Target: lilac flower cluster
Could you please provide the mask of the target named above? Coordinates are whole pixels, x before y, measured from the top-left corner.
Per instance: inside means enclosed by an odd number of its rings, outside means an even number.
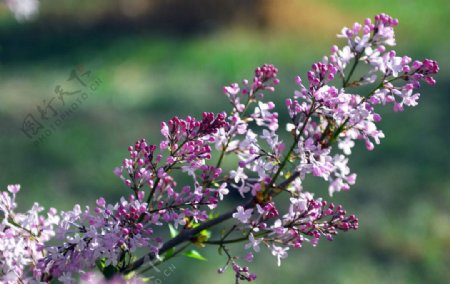
[[[152,197],[155,192],[161,193],[176,185],[173,180],[168,174],[174,167],[181,164],[185,164],[183,169],[192,175],[194,171],[198,170],[206,163],[203,161],[211,159],[211,148],[209,144],[213,143],[212,135],[220,129],[225,129],[229,126],[225,119],[226,115],[223,113],[215,114],[204,112],[201,122],[189,116],[185,119],[181,119],[177,117],[172,118],[168,123],[163,122],[161,125],[161,133],[165,138],[159,145],[159,152],[155,153],[158,149],[157,145],[148,145],[144,138],[138,141],[133,146],[129,146],[128,150],[130,154],[130,158],[123,161],[123,166],[115,168],[115,174],[121,178],[127,186],[131,188],[136,192],[147,184],[152,190]]]
[[[255,69],[255,77],[254,75],[251,85],[247,79],[243,80],[242,85],[242,90],[238,83],[234,83],[228,86],[224,87],[224,93],[228,98],[233,107],[233,112],[243,113],[250,102],[253,102],[259,98],[261,98],[265,95],[262,92],[258,93],[258,91],[266,90],[271,92],[275,92],[275,86],[281,82],[277,78],[278,69],[274,66],[269,64],[264,65]],[[247,103],[243,103],[242,99],[247,101]]]
[[[296,248],[300,248],[305,241],[310,242],[314,247],[322,236],[329,240],[340,231],[356,230],[358,227],[358,220],[354,215],[346,216],[346,211],[340,206],[336,206],[332,203],[328,204],[327,202],[320,199],[314,199],[311,193],[303,193],[296,197],[290,198],[290,205],[288,211],[283,216],[279,216],[278,210],[273,202],[268,203],[263,206],[257,205],[257,213],[253,214],[253,209],[244,210],[239,207],[233,217],[237,219],[249,229],[248,237],[250,242],[244,246],[247,249],[251,248],[256,252],[260,251],[260,243],[264,244],[271,249],[273,254],[278,258],[278,266],[281,259],[287,257],[287,251],[289,247]],[[250,221],[252,215],[256,216]],[[281,245],[287,246],[284,249]],[[273,221],[270,225],[269,221]]]
[[[93,210],[76,205],[72,211],[56,213],[52,208],[46,219],[36,214],[42,210],[37,205],[26,214],[14,214],[14,198],[19,186],[11,186],[1,195],[0,210],[5,216],[1,225],[0,279],[7,281],[49,281],[57,279],[65,283],[72,283],[80,276],[90,282],[103,283],[103,279],[93,272],[96,266],[106,276],[121,282],[140,281],[138,269],[145,271],[183,252],[191,243],[201,247],[216,245],[226,257],[226,264],[218,271],[223,274],[230,266],[234,273],[236,282],[256,280],[256,275],[239,261],[251,262],[261,246],[268,248],[280,264],[288,255],[288,250],[301,248],[305,242],[316,246],[321,238],[332,240],[337,233],[358,229],[358,219],[353,215],[348,215],[342,207],[326,201],[303,189],[302,183],[307,176],[318,177],[328,182],[328,195],[347,190],[357,181],[348,164],[350,154],[357,141],[362,140],[369,151],[385,136],[376,126],[381,119],[375,108],[392,102],[394,111],[401,111],[406,106],[415,106],[419,97],[417,91],[423,82],[434,86],[434,76],[440,69],[434,60],[414,61],[407,56],[397,57],[395,51],[385,48],[395,45],[394,28],[399,21],[381,13],[373,20],[367,19],[363,24],[355,23],[352,28],[344,28],[338,37],[346,39],[347,44],[341,48],[333,45],[331,55],[312,65],[304,83],[300,75],[294,79],[298,89],[293,96],[285,100],[289,122],[286,126],[287,134],[280,127],[275,103],[264,98],[280,83],[277,68],[267,64],[257,68],[252,79],[224,87],[224,92],[232,107],[231,113],[203,113],[201,119],[175,117],[161,124],[162,141],[157,144],[149,144],[143,138],[128,148],[129,156],[113,171],[131,191],[131,196],[109,205],[103,198],[99,198]],[[241,196],[243,200],[221,215],[216,212],[227,195]],[[230,247],[237,243],[244,243],[245,255],[233,254]],[[191,184],[179,186],[177,179],[181,172],[193,179]],[[353,78],[357,67],[364,64],[369,70],[359,78]],[[222,164],[231,155],[238,163],[227,170]],[[54,234],[60,241],[58,246],[50,246],[45,244]],[[368,85],[371,90],[366,94],[355,93],[360,85]],[[186,256],[202,258],[197,251]],[[33,276],[26,275],[26,266],[32,271]],[[289,206],[282,206],[283,199],[289,202]],[[221,230],[212,230],[220,225]]]
[[[414,91],[421,87],[421,80],[430,85],[434,85],[435,81],[433,77],[439,70],[437,62],[432,60],[426,59],[422,61],[414,61],[408,56],[397,56],[395,50],[388,50],[385,46],[396,46],[394,28],[398,24],[398,20],[391,17],[385,14],[380,14],[375,17],[374,24],[370,19],[366,19],[363,25],[355,23],[352,28],[344,28],[338,37],[347,39],[348,44],[340,49],[336,46],[332,46],[332,54],[328,60],[337,67],[344,81],[344,87],[355,86],[374,83],[380,77],[380,83],[364,100],[368,100],[371,106],[379,104],[394,103],[394,111],[402,111],[404,106],[415,106],[420,95]],[[358,63],[362,63],[367,64],[370,68],[366,74],[357,80],[350,82],[350,78]],[[355,60],[349,76],[345,77],[344,70],[351,60]],[[397,86],[392,82],[400,82]]]
[[[138,200],[132,194],[128,200],[122,199],[117,204],[106,204],[105,198],[99,198],[96,202],[96,206],[92,213],[88,206],[83,211],[78,204],[70,211],[60,213],[60,220],[55,229],[57,239],[64,241],[63,245],[54,247],[47,247],[47,255],[39,260],[35,275],[46,281],[56,278],[65,283],[74,283],[73,274],[91,271],[100,260],[105,267],[111,266],[119,267],[128,263],[130,254],[142,247],[152,250],[157,251],[162,240],[153,236],[151,225],[158,222],[147,210],[147,204],[141,200],[144,196],[142,190],[138,195]]]
[[[26,283],[34,281],[31,268],[41,259],[45,256],[45,249],[44,244],[48,241],[55,235],[54,228],[59,221],[59,217],[57,213],[56,209],[52,208],[46,213],[46,217],[42,215],[43,209],[39,204],[35,203],[30,210],[25,213],[15,213],[16,206],[16,195],[20,190],[20,185],[9,185],[6,191],[0,192],[0,211],[3,216],[0,225],[0,279],[2,283]]]
[[[233,216],[242,224],[237,228],[251,240],[250,246],[258,248],[257,244],[264,242],[278,259],[286,257],[288,248],[299,248],[308,235],[313,237],[309,241],[315,245],[321,235],[331,240],[338,230],[345,231],[358,228],[358,221],[353,215],[345,217],[345,212],[340,206],[324,208],[327,202],[314,198],[302,189],[302,180],[309,174],[320,177],[329,182],[329,195],[341,191],[348,191],[356,180],[356,174],[352,173],[348,166],[348,156],[355,144],[355,140],[364,140],[367,150],[373,150],[374,144],[378,144],[385,134],[375,126],[382,118],[374,109],[379,104],[394,103],[394,111],[402,111],[404,106],[415,106],[420,95],[414,92],[420,88],[422,80],[432,86],[435,82],[433,77],[439,70],[437,63],[433,60],[413,61],[407,56],[397,57],[394,50],[386,50],[386,46],[395,46],[394,27],[398,24],[398,20],[384,14],[376,15],[374,23],[368,18],[363,25],[355,23],[352,28],[344,28],[338,37],[347,39],[347,45],[341,48],[333,46],[331,55],[312,65],[311,70],[307,74],[307,84],[304,84],[301,77],[297,76],[295,81],[299,87],[292,98],[285,100],[291,122],[286,126],[295,141],[287,151],[276,133],[278,126],[269,126],[258,121],[260,113],[269,112],[263,117],[271,117],[270,113],[274,107],[272,102],[266,103],[259,102],[253,116],[246,118],[240,118],[235,121],[253,121],[264,128],[259,135],[250,130],[246,131],[244,137],[233,150],[240,159],[238,169],[231,171],[230,176],[238,186],[238,190],[243,196],[249,191],[256,201],[256,207],[239,206]],[[289,211],[271,224],[261,221],[281,215],[272,199],[283,190],[289,192],[291,205]],[[352,79],[354,72],[359,64],[369,65],[369,70],[362,78]],[[373,90],[364,95],[350,92],[357,86],[374,84]],[[227,88],[228,97],[235,99],[239,89],[236,83]],[[274,181],[283,176],[290,182],[281,188]],[[270,147],[268,152],[258,140],[264,141]],[[338,75],[342,81],[342,87],[336,87]],[[250,178],[257,176],[257,183]],[[336,142],[338,149],[331,147]],[[259,232],[264,237],[256,238]],[[228,242],[223,239],[222,246]],[[330,220],[325,217],[333,216]]]

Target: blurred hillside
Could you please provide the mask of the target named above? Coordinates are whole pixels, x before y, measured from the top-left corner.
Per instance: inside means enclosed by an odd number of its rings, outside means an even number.
[[[447,283],[450,276],[450,152],[448,148],[450,112],[449,1],[394,1],[320,0],[316,1],[234,0],[202,1],[186,0],[111,0],[85,1],[66,0],[41,2],[39,13],[33,21],[19,23],[4,6],[0,6],[0,170],[0,184],[22,183],[19,205],[25,209],[35,201],[67,211],[74,203],[91,204],[100,194],[111,200],[128,192],[111,171],[127,154],[126,147],[142,136],[151,141],[159,141],[159,122],[175,115],[200,115],[202,111],[219,111],[229,108],[222,94],[222,86],[251,76],[255,66],[270,62],[279,67],[282,84],[274,98],[281,108],[283,100],[294,92],[295,85],[292,79],[297,74],[304,76],[310,65],[328,53],[331,45],[339,42],[335,37],[342,27],[384,11],[400,19],[397,31],[398,53],[421,59],[425,57],[436,59],[441,67],[437,87],[423,89],[419,106],[399,114],[387,108],[382,111],[381,127],[387,136],[376,150],[368,153],[361,144],[352,156],[351,168],[358,173],[358,182],[351,192],[338,194],[333,198],[360,217],[360,231],[338,236],[334,242],[323,242],[316,248],[307,247],[292,253],[280,268],[276,266],[276,259],[265,251],[252,267],[262,283]],[[99,79],[98,88],[56,127],[49,137],[40,143],[35,143],[20,130],[28,114],[38,115],[38,107],[50,102],[58,85],[69,91],[81,89],[75,80],[66,82],[73,70],[84,74],[83,80]],[[211,260],[207,263],[190,261],[182,258],[175,260],[176,271],[162,283],[231,283],[232,274],[217,275],[216,270],[225,261],[212,249],[202,252]],[[328,197],[324,184],[314,180],[306,180],[306,187],[320,196]],[[55,111],[63,112],[77,100],[67,95],[65,106],[55,98]]]

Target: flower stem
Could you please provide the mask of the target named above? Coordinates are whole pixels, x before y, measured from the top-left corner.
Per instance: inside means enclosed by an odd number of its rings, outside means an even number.
[[[343,84],[343,88],[345,88],[347,87],[350,80],[359,62],[360,56],[361,58],[362,52],[361,54],[360,52],[355,55],[355,60],[346,79],[344,80]]]

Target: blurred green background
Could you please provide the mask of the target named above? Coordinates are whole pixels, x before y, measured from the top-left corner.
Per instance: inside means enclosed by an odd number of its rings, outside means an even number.
[[[367,152],[360,143],[349,164],[358,174],[358,182],[351,192],[337,194],[332,200],[343,204],[360,218],[360,231],[340,235],[332,242],[322,241],[316,249],[309,246],[295,252],[291,251],[281,267],[276,267],[276,259],[267,252],[261,254],[252,266],[260,283],[448,283],[450,276],[450,156],[449,146],[450,89],[450,0],[424,1],[378,1],[334,0],[298,1],[255,0],[243,1],[145,0],[53,1],[41,1],[39,14],[31,21],[18,22],[4,4],[0,4],[0,170],[0,184],[22,183],[19,204],[24,210],[35,201],[67,211],[74,203],[91,204],[100,194],[111,200],[129,192],[111,172],[127,154],[126,147],[142,136],[153,142],[160,141],[159,122],[175,115],[199,115],[203,111],[227,110],[228,106],[222,92],[222,86],[251,76],[255,66],[270,62],[279,67],[282,83],[273,99],[279,103],[292,94],[295,86],[292,79],[297,73],[304,76],[310,65],[329,52],[330,46],[338,41],[335,37],[342,27],[384,11],[400,19],[400,25],[397,29],[398,54],[407,54],[416,59],[431,58],[439,61],[441,68],[436,87],[423,89],[419,106],[401,113],[393,113],[389,107],[382,110],[383,120],[380,125],[387,137],[373,152]],[[38,146],[21,131],[24,119],[30,113],[40,120],[37,107],[55,96],[55,87],[61,85],[72,91],[76,89],[74,83],[66,81],[72,69],[89,71],[101,80],[99,87]],[[174,261],[175,269],[170,273],[152,273],[163,283],[233,283],[232,272],[217,276],[216,269],[226,261],[212,248],[201,251],[210,262],[198,262],[183,258]],[[308,181],[306,189],[328,198],[324,183]],[[75,99],[66,95],[66,107],[55,99],[52,104],[57,112],[64,112]],[[238,254],[239,246],[231,249]]]

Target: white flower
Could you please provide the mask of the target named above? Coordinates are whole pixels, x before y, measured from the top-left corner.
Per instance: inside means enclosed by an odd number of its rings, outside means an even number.
[[[295,125],[291,123],[287,123],[286,126],[286,131],[290,132],[295,129]]]
[[[7,187],[8,191],[14,194],[18,193],[19,192],[21,187],[20,184],[15,184],[13,185],[8,185]]]
[[[237,208],[237,212],[235,213],[233,213],[232,217],[239,220],[242,223],[248,223],[253,211],[253,209],[247,209],[245,210],[243,206],[238,206]]]
[[[362,51],[370,45],[369,41],[370,37],[370,34],[366,34],[361,37],[363,38],[357,37],[355,39],[355,45],[356,43],[355,49],[357,52],[361,52]]]
[[[238,84],[234,83],[229,86],[224,87],[224,92],[229,94],[230,95],[234,97],[235,96],[240,92],[240,89]]]
[[[179,225],[184,226],[186,224],[185,215],[186,214],[182,213],[178,215],[177,215],[175,219],[174,217],[174,225],[175,229],[177,229]]]
[[[239,188],[238,190],[240,194],[243,197],[241,198],[245,198],[245,194],[249,192],[251,189],[250,187],[245,185],[246,184],[242,184]]]
[[[342,70],[347,65],[354,56],[354,55],[349,46],[345,46],[343,49],[338,51],[338,55],[340,60]]]
[[[343,151],[345,155],[349,155],[352,153],[351,149],[355,146],[355,142],[354,141],[349,138],[351,137],[347,137],[344,139],[339,141],[338,144],[338,148],[342,150],[344,150]]]
[[[283,259],[287,257],[288,255],[287,250],[289,250],[289,247],[284,247],[286,248],[280,247],[273,245],[272,248],[272,254],[277,257],[278,261],[278,266],[282,265],[281,264],[281,259]]]
[[[392,57],[388,56],[390,57],[385,58],[385,65],[387,69],[391,71],[393,76],[396,77],[397,77],[399,72],[400,74],[404,65],[401,57]]]
[[[222,151],[224,147],[227,143],[228,139],[225,129],[221,128],[217,131],[217,133],[210,135],[214,138],[215,144],[215,148],[220,151],[221,149]]]
[[[222,183],[220,187],[217,190],[217,191],[219,195],[219,199],[222,200],[223,200],[223,196],[228,194],[229,192],[229,188],[228,190],[227,185],[226,183]]]
[[[290,204],[291,202],[290,211],[293,213],[302,213],[306,211],[307,209],[307,199],[303,197],[305,196],[300,196],[297,198],[290,198]]]
[[[230,171],[230,177],[233,178],[236,183],[237,183],[242,179],[244,181],[246,180],[248,176],[244,173],[244,168],[240,167],[236,170],[238,171],[231,170],[233,171]]]
[[[260,244],[262,240],[260,239],[255,239],[253,235],[254,234],[250,234],[249,236],[249,240],[250,242],[245,245],[245,249],[253,248],[255,252],[259,252],[260,250],[259,244]]]
[[[240,142],[240,148],[244,150],[245,149],[250,147],[250,145],[258,145],[258,135],[253,132],[252,130],[248,130],[246,134],[246,135],[245,139]]]

